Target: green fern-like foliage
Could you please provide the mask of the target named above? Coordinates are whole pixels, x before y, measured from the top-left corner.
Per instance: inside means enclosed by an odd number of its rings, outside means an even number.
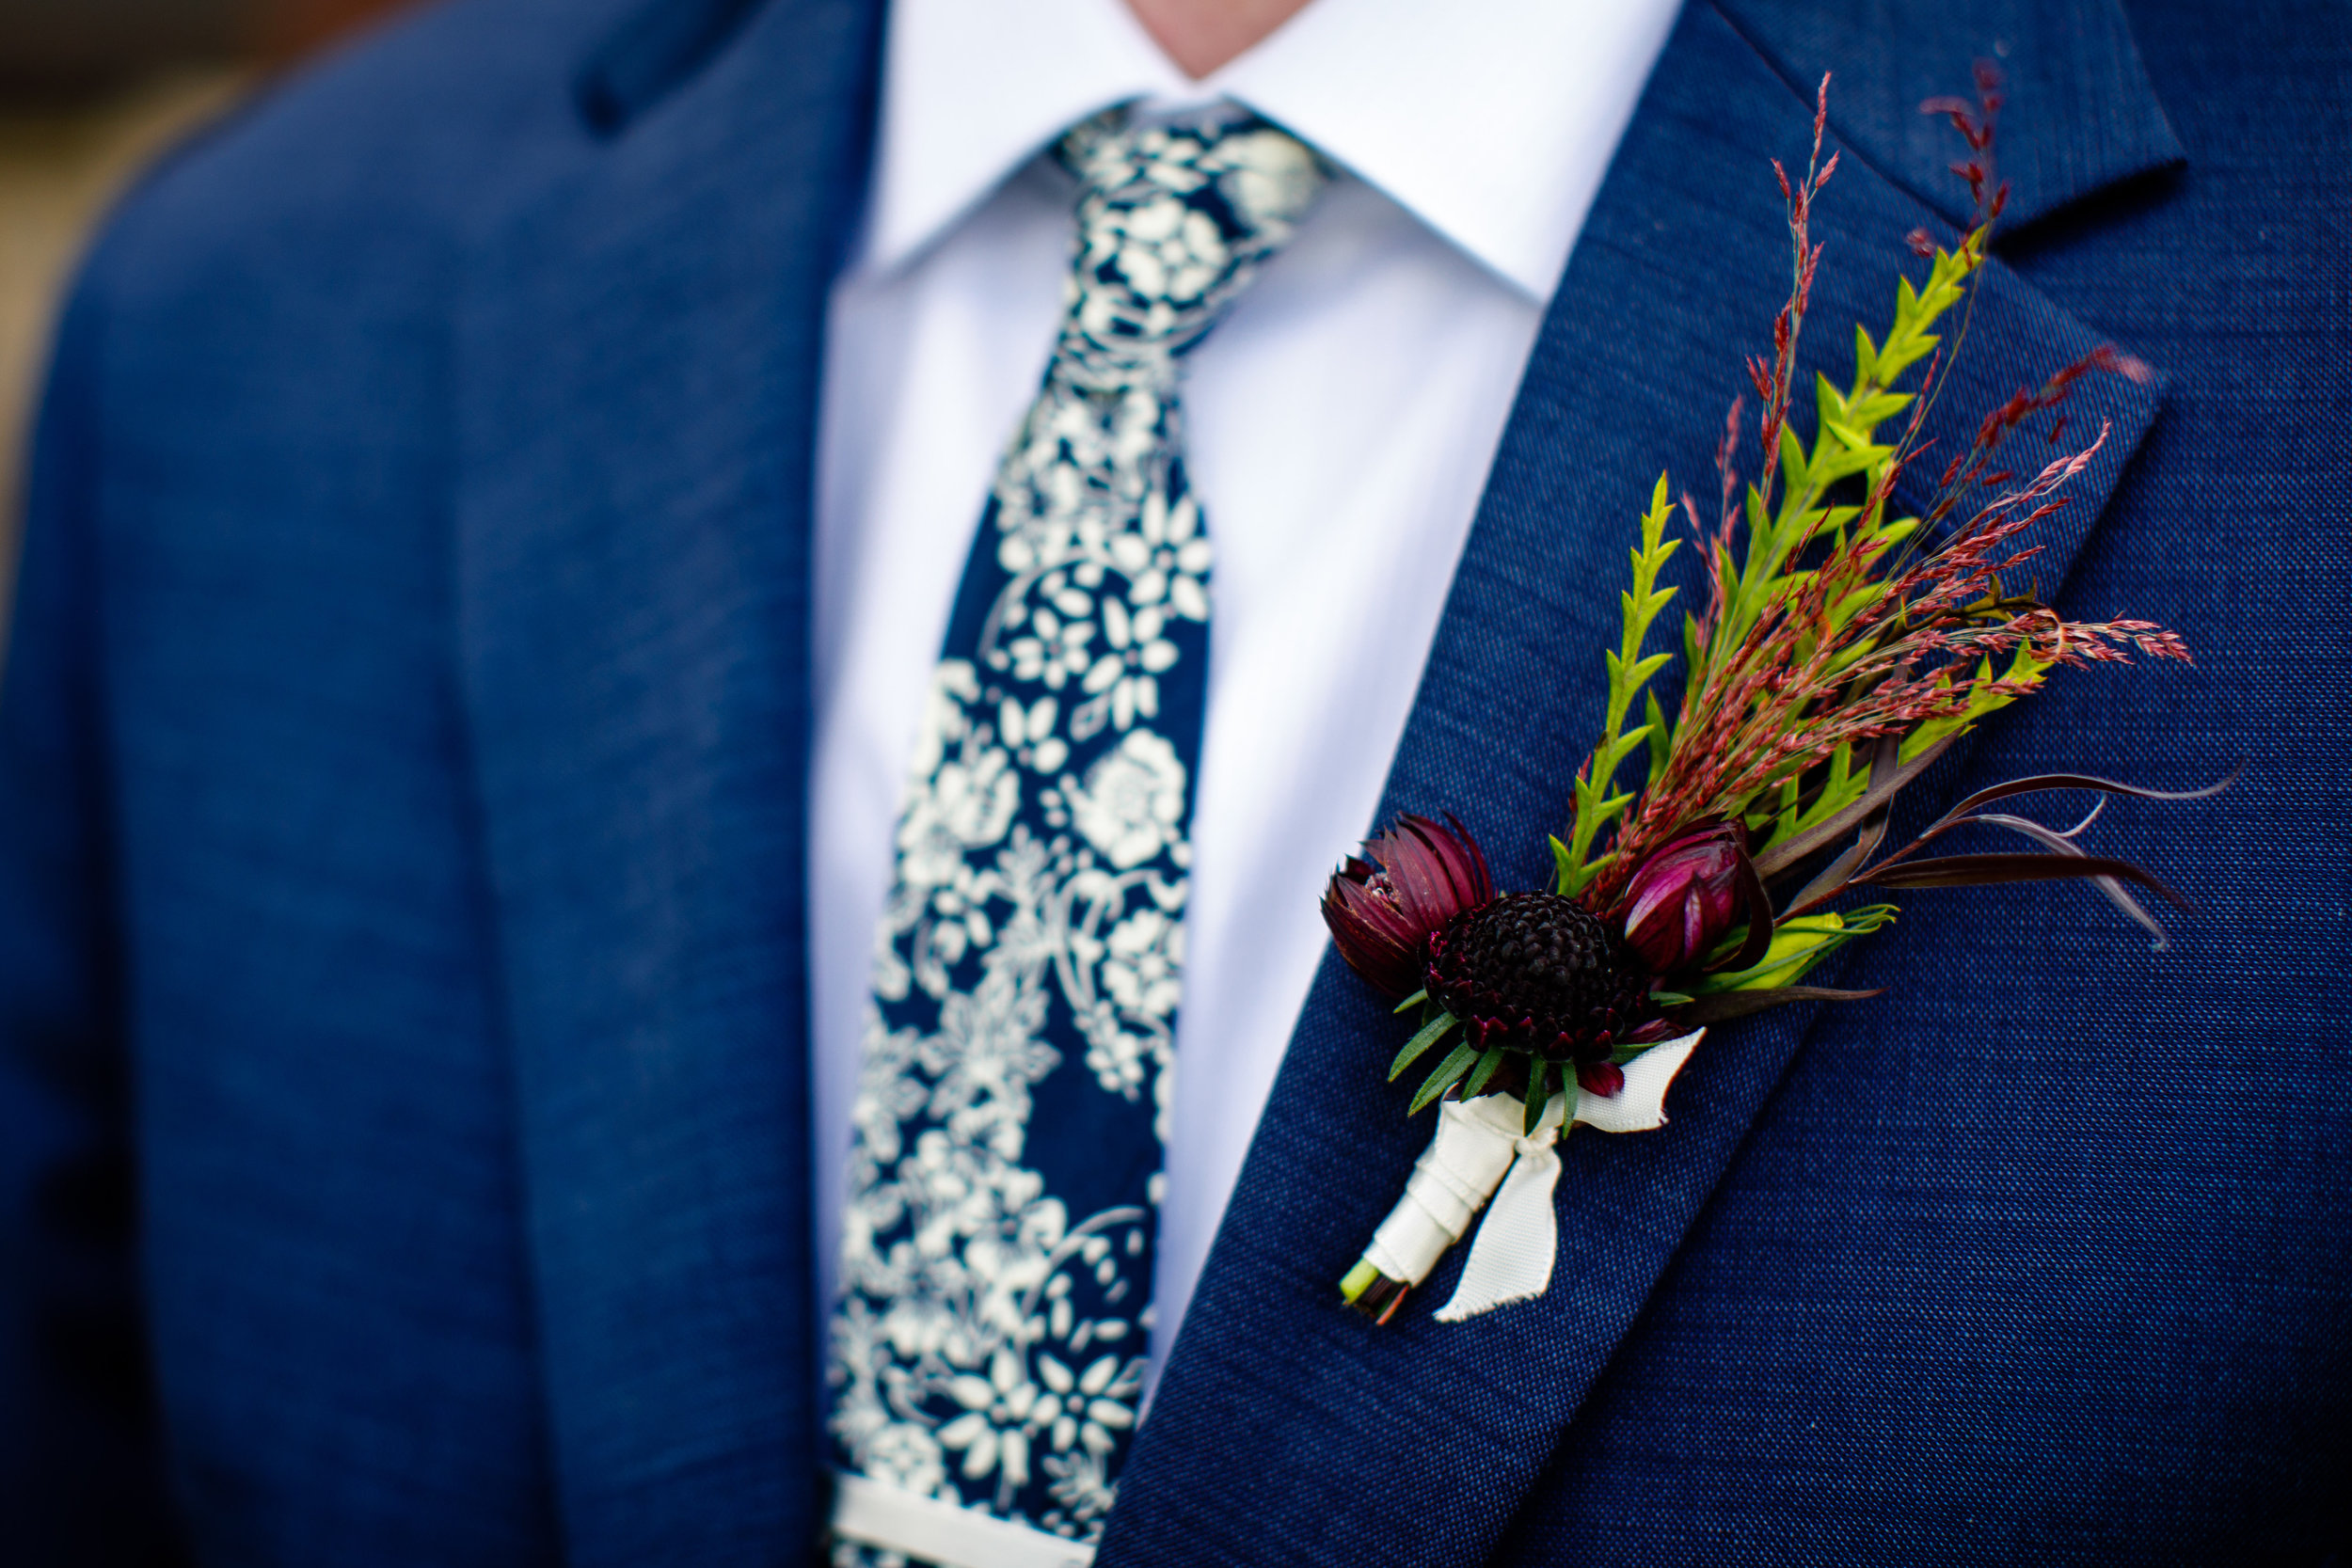
[[[1673,508],[1666,475],[1661,473],[1641,524],[1641,545],[1630,552],[1633,587],[1621,594],[1623,635],[1620,647],[1606,654],[1609,687],[1602,739],[1581,769],[1574,785],[1574,815],[1567,843],[1552,838],[1559,893],[1571,896],[1582,893],[1611,862],[1607,855],[1596,861],[1591,853],[1597,837],[1637,798],[1633,791],[1615,792],[1615,780],[1623,763],[1647,741],[1665,737],[1663,716],[1655,697],[1644,689],[1673,657],[1671,654],[1643,654],[1651,625],[1675,596],[1676,589],[1657,587],[1658,575],[1678,547],[1678,542],[1665,540],[1662,533]],[[1646,696],[1645,722],[1627,732],[1624,726],[1636,696]]]
[[[1835,681],[1865,669],[1904,623],[1885,603],[1921,523],[1893,509],[1894,478],[1916,436],[1919,400],[1934,388],[1905,389],[1901,381],[1944,342],[1938,326],[1964,300],[1984,260],[1988,230],[1979,227],[1951,249],[1936,249],[1924,282],[1899,279],[1893,316],[1880,340],[1855,326],[1853,376],[1844,388],[1817,375],[1810,442],[1785,418],[1762,476],[1744,486],[1737,516],[1704,543],[1713,593],[1706,610],[1685,613],[1680,649],[1686,671],[1684,709],[1670,722],[1651,685],[1674,656],[1646,651],[1651,628],[1676,591],[1657,581],[1677,543],[1664,538],[1669,485],[1662,475],[1643,515],[1629,590],[1622,596],[1622,641],[1605,655],[1610,687],[1600,739],[1575,779],[1569,832],[1552,840],[1558,892],[1606,896],[1646,844],[1628,841],[1629,812],[1643,813],[1664,785],[1688,784],[1692,711],[1709,720],[1716,743],[1751,686],[1762,646],[1785,668],[1816,667],[1818,678]],[[1843,742],[1820,750],[1792,749],[1785,762],[1724,797],[1691,802],[1708,815],[1744,819],[1759,852],[1837,816],[1868,788],[1872,745]],[[1996,665],[1992,657],[1932,677],[1947,710],[1910,728],[1899,743],[1904,763],[2023,694],[2049,666],[2030,641],[2018,641]],[[1787,712],[1773,733],[1743,735],[1746,745],[1769,745],[1807,720],[1804,711]],[[1624,766],[1645,745],[1647,772],[1637,787],[1620,787]],[[1843,573],[1816,587],[1824,557]],[[1627,727],[1638,701],[1643,721]]]
[[[1894,317],[1881,344],[1856,325],[1853,380],[1842,393],[1824,376],[1817,377],[1817,429],[1809,450],[1785,426],[1780,439],[1780,505],[1768,518],[1764,496],[1752,484],[1746,491],[1747,550],[1734,572],[1726,549],[1717,564],[1730,585],[1724,624],[1709,642],[1717,657],[1728,657],[1771,606],[1785,604],[1805,586],[1811,574],[1794,566],[1807,547],[1824,540],[1891,553],[1915,537],[1918,518],[1889,515],[1890,474],[1903,445],[1880,441],[1879,428],[1909,411],[1920,394],[1897,390],[1899,377],[1939,347],[1938,321],[1965,299],[1970,280],[1984,260],[1985,229],[1970,231],[1957,250],[1937,249],[1924,288],[1899,278]],[[1796,766],[1749,804],[1743,815],[1764,849],[1836,816],[1859,799],[1867,785],[1867,762],[1843,744],[1831,752],[1818,788],[1802,792]],[[1900,760],[1906,762],[2017,698],[2012,685],[2038,680],[2046,664],[2036,659],[2030,644],[2020,644],[2007,669],[1996,673],[1989,659],[1979,664],[1964,711],[1915,727],[1901,741]],[[1830,635],[1843,631],[1885,597],[1889,581],[1883,572],[1853,589],[1828,610]],[[1831,505],[1832,488],[1855,478],[1863,481],[1864,499],[1857,504]],[[1833,669],[1851,666],[1870,650],[1866,641],[1843,650]],[[1697,620],[1686,616],[1685,657],[1690,657]]]

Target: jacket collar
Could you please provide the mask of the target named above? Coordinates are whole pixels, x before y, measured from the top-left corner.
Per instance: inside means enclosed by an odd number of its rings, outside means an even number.
[[[1100,1560],[1108,1568],[1152,1563],[1383,1560],[1402,1540],[1431,1568],[1486,1560],[1808,1031],[1810,1012],[1794,1007],[1714,1030],[1673,1093],[1671,1128],[1641,1137],[1578,1136],[1564,1150],[1558,1264],[1549,1294],[1452,1326],[1430,1319],[1460,1268],[1460,1247],[1396,1322],[1378,1329],[1339,1308],[1335,1284],[1393,1200],[1429,1130],[1380,1079],[1395,1022],[1335,957],[1319,974],[1125,1479]],[[1454,810],[1488,847],[1502,886],[1541,886],[1549,869],[1542,833],[1566,817],[1570,780],[1606,694],[1599,651],[1616,640],[1616,594],[1635,518],[1661,467],[1698,491],[1711,479],[1711,442],[1739,377],[1737,355],[1770,320],[1786,279],[1783,208],[1764,156],[1802,159],[1813,83],[1779,68],[1791,24],[1745,33],[1708,4],[1692,3],[1672,36],[1554,297],[1465,552],[1380,812]],[[1856,98],[1856,145],[1816,213],[1815,236],[1828,243],[1805,361],[1832,371],[1851,350],[1844,322],[1878,322],[1890,309],[1904,233],[1934,215],[1909,188],[1908,132],[1866,103],[1912,36],[1904,5],[1883,36],[1856,30],[1821,45]],[[1970,418],[2091,348],[2095,335],[1997,265],[1979,294],[1966,356],[1931,434],[1966,442]],[[2109,377],[2078,389],[2074,429],[2114,421],[2108,443],[2048,532],[2036,575],[2054,593],[2157,405],[2157,391]],[[2134,154],[2052,146],[2025,159],[2026,212],[2040,211],[2092,176],[2119,179],[2173,155],[2153,143]],[[2097,90],[2130,100],[2078,113],[2078,123],[2162,126],[2123,40]],[[2020,41],[2010,54],[2016,79],[2084,81],[2092,64],[2036,60]],[[2083,0],[2084,32],[2039,31],[2041,42],[2106,39],[2105,0]]]

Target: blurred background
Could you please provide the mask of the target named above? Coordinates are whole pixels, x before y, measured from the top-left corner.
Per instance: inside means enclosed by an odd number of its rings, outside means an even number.
[[[122,184],[174,141],[297,60],[395,7],[405,0],[0,0],[0,584],[14,558],[25,436],[58,297],[92,229]]]

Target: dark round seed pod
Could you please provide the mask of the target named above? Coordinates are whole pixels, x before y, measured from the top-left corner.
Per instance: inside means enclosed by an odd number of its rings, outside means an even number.
[[[1455,916],[1432,938],[1425,980],[1430,996],[1463,1023],[1470,1043],[1483,1049],[1498,1046],[1525,1051],[1553,1061],[1598,1062],[1654,1013],[1647,997],[1653,978],[1602,921],[1569,898],[1547,892],[1505,895]]]

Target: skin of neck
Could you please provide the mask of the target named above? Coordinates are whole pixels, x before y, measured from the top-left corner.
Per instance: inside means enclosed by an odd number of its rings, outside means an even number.
[[[1128,0],[1129,8],[1151,37],[1187,77],[1197,81],[1207,76],[1260,42],[1307,5],[1310,0]]]

